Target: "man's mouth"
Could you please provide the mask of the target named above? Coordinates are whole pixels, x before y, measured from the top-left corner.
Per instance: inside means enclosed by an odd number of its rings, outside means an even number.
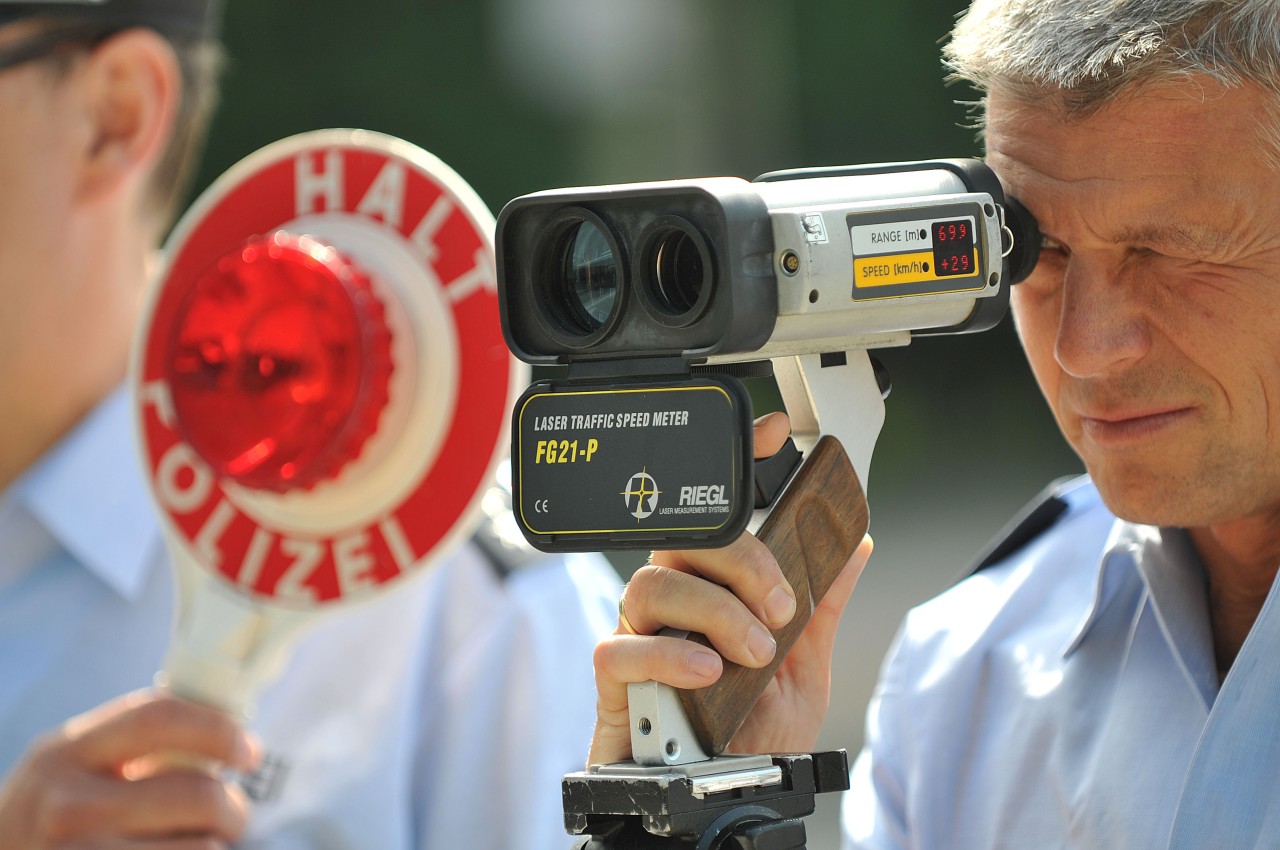
[[[1081,427],[1085,435],[1097,444],[1105,446],[1118,446],[1148,438],[1188,420],[1194,413],[1194,408],[1183,406],[1165,407],[1100,413],[1093,415],[1080,414]]]

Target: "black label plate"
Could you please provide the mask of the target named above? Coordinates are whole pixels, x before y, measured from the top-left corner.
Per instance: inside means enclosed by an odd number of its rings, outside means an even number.
[[[750,401],[736,379],[716,379],[657,385],[596,386],[566,389],[535,383],[517,404],[513,419],[513,482],[516,517],[529,542],[541,549],[567,551],[674,546],[685,548],[719,545],[738,536],[751,512],[751,439]]]

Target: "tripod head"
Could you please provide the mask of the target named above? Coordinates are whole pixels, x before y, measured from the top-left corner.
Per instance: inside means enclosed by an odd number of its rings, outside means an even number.
[[[639,768],[633,773],[605,769],[567,775],[563,783],[567,829],[586,836],[574,845],[575,850],[666,850],[677,847],[692,850],[804,850],[807,836],[802,818],[815,811],[815,794],[848,789],[848,758],[844,750],[810,754],[722,757],[700,763],[705,773],[693,775],[677,770]]]

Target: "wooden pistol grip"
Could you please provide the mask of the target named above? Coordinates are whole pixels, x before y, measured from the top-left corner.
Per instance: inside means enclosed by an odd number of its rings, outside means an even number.
[[[773,553],[797,597],[797,613],[787,625],[772,632],[778,647],[772,663],[762,668],[749,668],[724,660],[722,677],[706,688],[680,691],[680,699],[704,750],[711,755],[722,754],[812,616],[813,611],[861,541],[868,528],[868,508],[863,490],[840,441],[829,435],[821,438],[756,534]],[[706,636],[695,634],[689,638],[709,646]]]

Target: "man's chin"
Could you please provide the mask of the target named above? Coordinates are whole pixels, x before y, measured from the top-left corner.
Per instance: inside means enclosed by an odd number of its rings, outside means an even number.
[[[1235,522],[1265,511],[1274,513],[1280,505],[1268,498],[1251,499],[1249,494],[1256,492],[1238,469],[1234,475],[1202,472],[1196,475],[1167,470],[1156,473],[1131,472],[1123,475],[1107,469],[1096,471],[1086,464],[1105,505],[1117,517],[1133,523],[1156,526],[1186,528],[1210,527]],[[1213,486],[1228,482],[1231,486]]]
[[[1121,474],[1107,470],[1098,471],[1088,465],[1089,472],[1105,505],[1118,518],[1138,524],[1171,527],[1185,527],[1203,524],[1196,515],[1200,513],[1186,496],[1185,485],[1169,474],[1157,475],[1136,471]]]

